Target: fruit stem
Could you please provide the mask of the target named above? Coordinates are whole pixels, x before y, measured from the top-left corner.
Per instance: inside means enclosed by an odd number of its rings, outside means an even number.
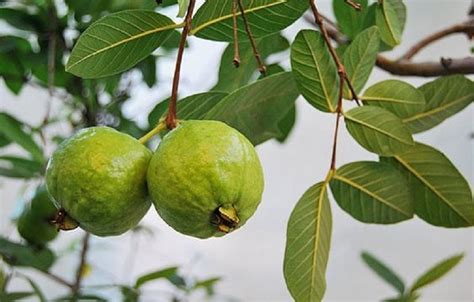
[[[237,211],[233,206],[221,206],[215,210],[213,219],[212,223],[216,225],[219,231],[224,233],[228,233],[232,231],[238,227],[240,220],[238,216]]]
[[[166,129],[167,127],[166,123],[163,122],[165,121],[160,121],[158,125],[153,129],[147,133],[137,141],[139,141],[139,143],[144,144],[150,140],[153,137]]]

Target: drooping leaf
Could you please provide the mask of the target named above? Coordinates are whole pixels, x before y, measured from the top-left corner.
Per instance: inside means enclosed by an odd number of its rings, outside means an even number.
[[[4,261],[11,265],[15,266],[30,267],[35,268],[42,271],[47,271],[51,266],[54,263],[55,257],[52,251],[46,248],[38,249],[34,247],[18,244],[10,241],[0,236],[0,255]]]
[[[402,119],[406,118],[424,110],[425,106],[425,98],[422,92],[411,85],[405,82],[398,80],[385,80],[370,87],[366,90],[362,98],[365,104],[381,107],[393,113],[397,116]]]
[[[352,7],[342,0],[333,0],[333,9],[336,19],[338,26],[342,32],[350,39],[354,39],[357,35],[362,29],[363,24],[365,17],[367,13],[368,5],[368,0],[357,0],[353,2],[360,4],[362,8],[361,10],[357,10]]]
[[[402,0],[385,0],[377,6],[376,13],[376,24],[379,29],[382,41],[388,45],[393,47],[400,44],[404,26],[405,21],[401,13],[402,12],[401,8],[405,9],[404,5]]]
[[[288,112],[282,120],[278,123],[278,127],[281,135],[275,138],[281,143],[284,143],[288,137],[295,124],[296,118],[296,106],[294,105]]]
[[[373,106],[362,106],[350,110],[344,114],[347,129],[354,139],[367,150],[381,155],[390,156],[400,153],[404,151],[414,144],[412,136],[408,129],[397,116],[385,109]]]
[[[242,2],[252,33],[255,38],[260,38],[282,30],[287,27],[300,18],[302,14],[306,11],[309,5],[307,1],[295,0],[242,0]],[[233,17],[232,8],[233,0],[207,0],[198,10],[193,19],[191,34],[195,35],[201,38],[219,41],[233,41]],[[238,33],[240,42],[248,39],[239,10],[237,10],[238,20]]]
[[[461,255],[456,255],[446,259],[438,263],[426,272],[416,280],[410,291],[413,292],[434,282],[441,278],[446,274],[453,268],[462,260],[464,255],[460,254]]]
[[[391,164],[398,168],[405,175],[408,180],[410,189],[414,197],[415,213],[424,220],[433,225],[452,228],[474,226],[474,202],[472,198],[472,193],[469,184],[444,154],[437,150],[431,147],[417,142],[414,146],[392,158],[382,158],[381,160]]]
[[[154,86],[157,80],[156,69],[156,57],[152,55],[151,55],[147,57],[137,65],[138,69],[141,71],[143,80],[147,85],[150,88]]]
[[[137,279],[134,288],[138,289],[139,288],[145,284],[149,282],[154,281],[158,279],[164,279],[171,280],[177,275],[178,267],[171,267],[164,269],[153,272],[142,276]]]
[[[358,34],[354,41],[349,46],[345,52],[342,59],[349,79],[356,93],[359,94],[369,78],[375,63],[380,43],[378,30],[375,26],[369,28]],[[345,87],[344,96],[347,99],[351,99],[349,88]]]
[[[381,261],[371,254],[367,252],[362,252],[361,256],[363,260],[378,276],[384,280],[398,291],[403,296],[405,289],[405,285],[401,278],[389,267]]]
[[[335,199],[341,208],[357,220],[367,223],[388,224],[395,223],[413,218],[413,201],[412,196],[407,188],[408,183],[404,175],[391,166],[383,163],[364,161],[346,164],[337,170],[330,183],[331,190]]]
[[[301,93],[309,103],[318,109],[327,112],[335,112],[338,100],[339,80],[336,66],[325,43],[321,33],[311,30],[302,30],[297,35],[291,47],[291,60],[292,70],[299,89]]]
[[[474,82],[462,75],[453,75],[439,78],[420,87],[419,90],[423,93],[426,100],[426,105],[424,109],[414,113],[404,118],[403,121],[410,129],[412,133],[417,133],[425,131],[434,127],[441,123],[448,118],[462,110],[474,101]]]
[[[273,138],[282,136],[279,124],[294,105],[295,101],[299,94],[291,72],[286,72],[273,75],[241,88],[235,91],[224,98],[205,115],[204,119],[219,120],[224,122],[240,131],[255,145],[262,143],[267,140]]]
[[[177,115],[179,119],[186,120],[192,119],[196,120],[203,119],[209,111],[219,103],[222,99],[229,94],[222,92],[206,92],[189,96],[177,102]],[[151,112],[148,117],[149,125],[152,127],[156,126],[161,118],[166,116],[169,103],[169,99],[159,103]]]
[[[320,182],[308,189],[298,202],[292,212],[288,223],[284,265],[284,274],[287,286],[292,296],[295,300],[304,302],[321,301],[324,295],[326,288],[326,279],[325,275],[328,260],[331,241],[332,225],[332,217],[329,200],[327,194],[327,183]]]
[[[164,42],[177,26],[172,20],[165,16],[152,11],[142,10],[129,10],[108,15],[91,25],[81,36],[77,42],[73,50],[66,66],[66,70],[78,76],[85,78],[99,78],[119,73],[130,68],[152,53],[158,47]]]
[[[27,179],[39,176],[43,167],[42,163],[32,160],[24,158],[12,156],[0,156],[0,175],[13,178],[23,178]]]
[[[239,43],[240,60],[241,62],[239,67],[237,68],[233,65],[234,49],[234,44],[229,44],[222,55],[219,70],[219,76],[218,83],[211,89],[215,91],[222,91],[231,92],[249,83],[258,68],[250,43]],[[283,51],[289,48],[289,41],[280,34],[274,34],[256,41],[259,52],[263,60],[272,54]]]
[[[0,112],[0,133],[9,140],[15,142],[22,147],[27,151],[31,153],[32,157],[37,161],[42,162],[43,160],[43,153],[41,149],[32,137],[32,133],[30,132],[28,133],[22,129],[26,127],[19,121],[10,115]]]

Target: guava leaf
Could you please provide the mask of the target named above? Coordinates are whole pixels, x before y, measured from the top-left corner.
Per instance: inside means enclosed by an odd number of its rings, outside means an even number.
[[[179,10],[177,17],[179,17],[181,18],[185,16],[189,6],[190,0],[178,0]]]
[[[403,119],[403,122],[408,126],[412,133],[419,133],[430,129],[438,125],[448,118],[462,110],[474,101],[474,82],[462,75],[453,75],[439,78],[420,87],[419,90],[423,93],[426,100],[426,105],[424,109],[413,113]]]
[[[291,59],[292,71],[300,92],[311,105],[320,110],[326,112],[335,112],[337,106],[339,90],[339,80],[336,66],[325,43],[321,33],[313,30],[302,30],[297,35],[291,47]]]
[[[419,112],[423,112],[426,103],[424,95],[420,90],[405,82],[398,80],[386,80],[369,87],[361,98],[366,105],[377,106],[385,109],[393,113],[401,119],[407,118],[414,115]]]
[[[414,145],[412,135],[408,129],[396,115],[382,108],[373,106],[362,106],[350,110],[344,114],[347,129],[354,139],[363,147],[369,151],[380,155],[391,156],[402,152]]]
[[[401,278],[390,268],[380,260],[368,252],[362,252],[361,257],[366,264],[381,278],[397,290],[399,294],[403,295],[405,290],[405,285]]]
[[[379,49],[380,43],[379,35],[377,27],[373,26],[365,30],[356,36],[355,40],[353,41],[345,51],[342,59],[349,79],[356,93],[359,94],[362,89],[368,80],[374,66]],[[347,99],[351,99],[351,94],[346,84],[344,92],[344,97]]]
[[[272,138],[279,137],[283,134],[279,127],[279,123],[283,120],[289,111],[294,105],[295,101],[299,94],[291,72],[285,72],[270,76],[234,91],[223,99],[205,115],[204,119],[218,120],[224,122],[240,131],[255,145],[262,143]]]
[[[241,0],[254,38],[260,38],[282,30],[290,25],[302,16],[309,6],[308,1],[294,0]],[[219,41],[233,41],[233,15],[232,10],[233,0],[207,0],[198,10],[193,18],[191,34],[195,35],[201,38]],[[237,10],[238,22],[238,35],[240,41],[248,40],[240,14],[240,10]]]
[[[333,9],[336,19],[338,26],[342,32],[351,39],[355,38],[362,29],[364,20],[367,13],[368,5],[368,0],[357,0],[353,2],[360,4],[362,8],[361,10],[356,10],[348,4],[343,0],[333,0]]]
[[[172,20],[165,16],[155,12],[146,10],[127,10],[105,16],[87,28],[87,29],[80,37],[73,50],[66,66],[67,71],[83,78],[98,78],[113,75],[124,71],[132,67],[149,55],[166,40],[177,26]]]
[[[37,249],[33,247],[19,244],[10,241],[0,236],[0,255],[4,260],[4,261],[13,266],[31,267],[43,271],[47,271],[55,261],[55,257],[52,251],[46,248],[41,249]]]
[[[450,271],[462,260],[464,255],[460,254],[443,260],[431,268],[416,280],[410,291],[413,292],[434,282],[441,278]]]
[[[337,169],[330,182],[331,190],[335,199],[341,208],[357,220],[367,223],[386,224],[390,224],[413,218],[413,197],[407,189],[408,183],[404,175],[390,165],[377,162],[362,161],[347,164]]]
[[[19,157],[11,156],[0,156],[0,175],[13,178],[23,178],[27,179],[39,176],[43,167],[43,164],[29,159]]]
[[[383,157],[381,161],[388,163],[399,169],[405,176],[408,180],[409,188],[413,195],[416,215],[427,222],[433,225],[453,228],[474,226],[474,202],[472,198],[472,193],[469,184],[461,174],[445,155],[439,151],[429,146],[417,142],[414,146],[394,157],[387,158]]]
[[[389,47],[393,47],[400,44],[405,23],[406,19],[406,9],[402,1],[403,0],[385,0],[377,6],[375,18],[376,20],[376,24],[379,29],[382,41],[386,43]]]
[[[164,269],[160,270],[147,274],[144,275],[138,278],[135,284],[134,288],[138,289],[139,288],[145,284],[149,282],[164,278],[170,282],[177,287],[180,288],[186,285],[184,279],[183,279],[177,274],[178,268],[179,267],[171,267]]]
[[[332,217],[330,205],[327,193],[327,183],[321,182],[316,184],[307,190],[298,202],[292,212],[288,224],[284,263],[284,274],[287,286],[293,298],[297,301],[321,301],[324,295],[326,288],[326,279],[325,275],[328,260],[331,241],[332,225]]]

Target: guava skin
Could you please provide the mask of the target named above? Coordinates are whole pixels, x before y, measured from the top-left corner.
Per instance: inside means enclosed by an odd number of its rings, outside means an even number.
[[[50,222],[54,218],[57,210],[52,201],[44,186],[39,186],[31,202],[26,206],[18,220],[17,227],[19,234],[28,242],[33,245],[42,246],[56,237],[58,233],[57,228]]]
[[[59,207],[64,209],[69,216],[78,222],[80,227],[96,236],[112,236],[119,235],[136,226],[146,213],[151,205],[147,192],[146,181],[147,168],[152,155],[151,151],[138,142],[135,138],[108,127],[94,127],[83,129],[61,144],[51,158],[47,166],[46,177],[47,187],[49,192]]]
[[[262,168],[257,154],[252,144],[238,131],[221,122],[215,121],[185,121],[165,136],[153,156],[148,169],[147,177],[149,190],[156,210],[166,223],[179,232],[202,239],[226,234],[221,232],[213,221],[217,208],[234,208],[238,218],[238,223],[236,227],[242,226],[254,213],[261,200],[264,184]]]

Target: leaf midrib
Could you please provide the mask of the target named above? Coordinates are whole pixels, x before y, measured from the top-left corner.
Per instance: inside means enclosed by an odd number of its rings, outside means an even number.
[[[421,119],[428,116],[433,115],[441,111],[443,111],[447,109],[460,103],[464,102],[465,99],[473,97],[471,96],[473,95],[468,95],[463,97],[462,97],[453,102],[449,102],[444,105],[435,108],[431,110],[420,113],[408,118],[402,120],[404,124],[405,123],[411,122],[418,119]]]
[[[378,97],[368,96],[364,96],[360,98],[363,101],[377,101],[393,103],[401,104],[420,105],[422,103],[414,101],[416,102],[414,102],[407,100],[398,99],[387,97]]]
[[[159,32],[173,29],[178,28],[184,25],[184,23],[175,24],[174,23],[169,25],[162,27],[157,28],[143,32],[137,35],[131,36],[127,38],[114,43],[108,46],[91,53],[70,65],[66,66],[66,71],[69,71],[77,65],[95,56],[108,50],[112,49],[121,45],[149,35],[154,34]]]
[[[424,184],[443,201],[455,212],[463,219],[466,223],[471,224],[471,222],[451,204],[449,200],[434,187],[420,174],[412,167],[410,166],[408,162],[404,161],[400,156],[395,156],[395,159],[411,173]]]
[[[407,213],[399,208],[392,204],[388,201],[376,194],[370,191],[364,187],[354,182],[347,178],[336,173],[333,177],[333,179],[337,179],[348,184],[357,189],[358,189],[368,195],[378,200],[387,206],[407,216],[407,217],[411,217],[411,214]]]
[[[227,14],[211,20],[204,23],[196,27],[191,29],[190,34],[190,35],[194,35],[198,32],[202,30],[204,28],[216,23],[218,23],[227,19],[233,18],[233,14]],[[288,0],[280,0],[273,3],[268,4],[247,9],[243,9],[245,13],[249,13],[263,9],[277,5],[288,2],[286,1]],[[238,16],[242,15],[240,11],[239,10],[236,14]]]

